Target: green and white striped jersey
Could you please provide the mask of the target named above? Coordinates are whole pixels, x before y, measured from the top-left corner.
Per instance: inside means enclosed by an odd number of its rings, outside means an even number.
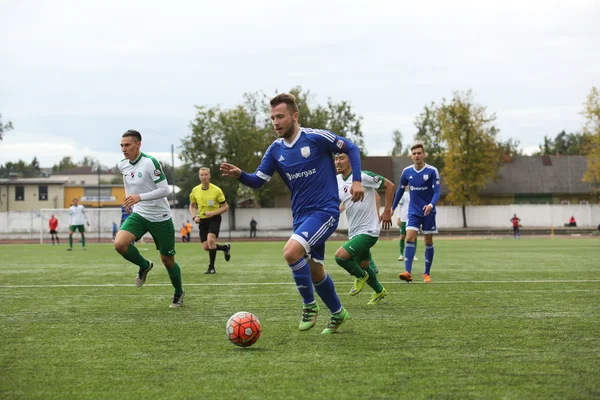
[[[379,237],[380,231],[380,222],[377,214],[375,193],[377,189],[383,188],[384,182],[384,178],[369,171],[361,171],[362,181],[364,189],[364,197],[363,201],[353,202],[351,198],[350,189],[352,185],[352,173],[344,179],[340,173],[337,176],[339,199],[343,204],[349,222],[348,235],[350,239],[360,234],[365,234],[374,237]]]
[[[125,187],[126,195],[139,194],[147,193],[157,189],[157,183],[167,179],[160,164],[155,158],[141,152],[140,155],[135,161],[124,159],[119,162],[118,167],[122,174]],[[154,222],[159,222],[167,220],[171,217],[171,210],[166,196],[155,200],[142,201],[134,205],[133,211],[149,221]]]

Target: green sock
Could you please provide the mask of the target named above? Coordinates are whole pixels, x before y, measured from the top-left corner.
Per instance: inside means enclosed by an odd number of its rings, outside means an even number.
[[[405,243],[405,239],[401,239],[400,242],[400,256],[403,256],[404,255]]]
[[[71,249],[73,246],[73,240],[72,235],[69,235],[69,245]]]
[[[83,247],[85,247],[85,237],[83,234],[81,238],[82,246]]]
[[[354,259],[343,259],[336,257],[335,258],[336,263],[344,269],[353,276],[357,277],[358,278],[362,278],[365,276],[365,272],[362,270]]]
[[[370,259],[369,262],[369,267],[373,269],[373,270],[376,274],[378,273],[378,269],[374,261],[372,260],[374,259]]]
[[[167,269],[168,274],[172,284],[175,289],[175,294],[183,294],[184,291],[182,286],[182,282],[180,266],[176,263],[175,263],[173,268],[169,269]]]
[[[382,293],[380,292],[384,289],[380,283],[377,278],[377,275],[371,265],[369,265],[369,267],[365,270],[368,274],[369,275],[369,279],[367,280],[367,284],[377,293]]]
[[[138,249],[134,246],[130,244],[127,249],[126,253],[122,255],[124,258],[132,263],[138,265],[142,270],[148,269],[149,263],[140,253]]]

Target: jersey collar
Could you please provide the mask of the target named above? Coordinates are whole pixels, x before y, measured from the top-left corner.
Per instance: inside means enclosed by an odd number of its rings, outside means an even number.
[[[137,164],[144,154],[141,151],[140,154],[137,159],[133,161],[129,160],[129,162],[132,166],[133,165]]]
[[[414,171],[417,173],[420,173],[425,170],[428,166],[425,162],[423,166],[420,170],[419,170],[416,169],[413,163],[413,167],[412,165]]]
[[[298,134],[294,140],[293,141],[293,142],[288,144],[285,140],[282,140],[283,143],[286,147],[291,148],[292,148],[299,139],[303,133],[304,132],[302,127],[300,127],[299,130]]]

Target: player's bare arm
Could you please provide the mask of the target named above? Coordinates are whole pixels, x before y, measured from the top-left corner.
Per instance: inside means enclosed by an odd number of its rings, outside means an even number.
[[[231,177],[236,179],[240,177],[242,173],[242,170],[236,166],[232,164],[227,163],[223,163],[222,165],[221,163],[220,169],[222,176],[227,177]]]
[[[207,218],[210,218],[215,216],[220,215],[228,211],[228,204],[226,201],[222,203],[220,203],[220,207],[219,209],[214,211],[210,211],[205,213]]]
[[[200,221],[200,217],[199,219],[197,209],[197,205],[195,202],[191,202],[188,208],[189,211],[193,221],[196,223],[199,223]]]
[[[141,200],[141,196],[136,194],[131,194],[133,195],[128,195],[125,199],[124,203],[123,204],[129,212],[131,211],[131,207],[135,204],[140,202]]]
[[[385,198],[386,204],[383,212],[381,216],[381,220],[383,229],[389,229],[392,225],[392,206],[394,198],[395,190],[395,185],[391,181],[384,177],[384,182]]]

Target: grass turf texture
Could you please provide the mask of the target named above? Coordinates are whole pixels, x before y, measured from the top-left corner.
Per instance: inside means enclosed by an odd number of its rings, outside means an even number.
[[[78,246],[66,253],[66,246],[10,245],[0,246],[0,398],[21,399],[110,398],[241,398],[245,399],[284,398],[413,398],[598,398],[600,394],[600,241],[592,239],[506,239],[498,240],[437,240],[432,285],[419,284],[424,262],[416,262],[413,269],[414,283],[401,283],[396,276],[404,268],[397,260],[397,241],[379,241],[373,253],[389,296],[376,306],[367,306],[371,288],[354,297],[347,295],[353,280],[333,262],[333,252],[343,242],[329,242],[326,263],[342,301],[352,316],[335,336],[320,335],[330,316],[323,302],[317,326],[306,333],[297,330],[301,312],[300,299],[282,255],[283,242],[233,243],[231,262],[225,263],[219,251],[216,275],[204,275],[209,259],[198,243],[177,244],[177,259],[182,268],[186,296],[183,309],[168,309],[173,290],[153,245],[138,245],[156,265],[144,287],[136,288],[133,281],[138,268],[125,262],[109,245],[89,245],[86,253]],[[225,322],[236,311],[252,311],[260,320],[264,332],[255,346],[244,349],[233,346],[225,336]],[[422,260],[424,247],[421,241],[417,256]]]

